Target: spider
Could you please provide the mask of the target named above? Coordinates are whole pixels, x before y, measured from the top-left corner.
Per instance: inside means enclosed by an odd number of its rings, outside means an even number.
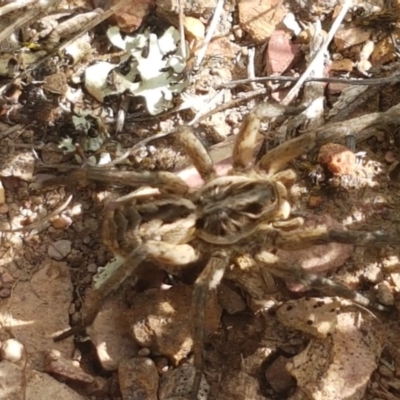
[[[366,244],[399,243],[398,239],[378,232],[374,233],[320,228],[305,231],[298,229],[301,225],[299,218],[291,218],[291,206],[289,200],[289,189],[296,179],[296,173],[290,169],[284,169],[287,163],[309,149],[309,137],[300,137],[282,144],[255,164],[253,158],[254,149],[262,119],[274,116],[275,110],[262,103],[244,119],[233,149],[232,168],[228,176],[216,176],[211,158],[191,129],[186,126],[178,127],[176,138],[186,151],[205,183],[199,188],[190,188],[180,177],[168,172],[148,172],[112,171],[99,168],[90,168],[85,171],[87,179],[135,187],[144,185],[159,189],[159,194],[144,194],[134,193],[107,204],[103,228],[103,240],[116,256],[116,260],[111,269],[100,273],[86,299],[84,318],[81,324],[61,334],[57,340],[67,337],[93,322],[104,299],[135,271],[138,265],[145,260],[154,261],[171,274],[176,274],[190,264],[204,259],[205,266],[195,282],[192,302],[193,316],[193,352],[196,371],[191,398],[197,398],[204,363],[203,356],[205,305],[207,293],[217,287],[224,275],[226,268],[242,255],[251,255],[259,268],[267,268],[272,275],[288,281],[299,282],[321,290],[328,289],[336,295],[347,298],[363,306],[372,306],[379,310],[387,310],[383,306],[340,284],[323,277],[306,272],[300,266],[289,264],[279,258],[270,251],[275,248],[294,250],[331,242]]]

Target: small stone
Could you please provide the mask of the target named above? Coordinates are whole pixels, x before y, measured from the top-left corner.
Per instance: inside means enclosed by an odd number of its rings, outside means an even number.
[[[11,289],[9,288],[5,288],[5,287],[1,289],[0,290],[0,298],[6,298],[10,297],[11,293]]]
[[[168,371],[169,365],[168,359],[165,357],[161,357],[161,356],[159,357],[155,357],[154,360],[156,367],[160,376],[165,372]]]
[[[88,272],[91,273],[96,273],[98,268],[97,264],[93,263],[90,263],[87,268]]]
[[[394,296],[390,287],[389,283],[385,281],[384,281],[376,285],[377,295],[377,297],[380,302],[385,305],[394,305]]]
[[[59,261],[66,257],[71,251],[71,241],[67,240],[60,240],[58,241],[53,243],[49,245],[48,249],[48,253],[49,257],[55,260]]]
[[[368,265],[364,273],[364,277],[370,282],[374,284],[376,284],[382,281],[383,279],[383,275],[381,269],[376,265]]]
[[[53,227],[57,229],[64,229],[68,227],[72,224],[72,219],[66,216],[62,215],[53,219],[52,222]]]
[[[94,383],[95,378],[81,369],[78,362],[77,364],[73,361],[64,357],[60,351],[53,349],[46,351],[45,358],[45,370],[50,373],[65,378],[80,382],[89,383]]]
[[[334,143],[328,143],[320,148],[318,158],[318,162],[323,166],[327,168],[332,174],[337,175],[351,175],[354,171],[356,164],[356,158],[355,154],[346,147],[342,145]]]
[[[311,195],[309,199],[308,207],[313,208],[319,207],[323,202],[324,204],[324,197],[315,195]]]
[[[145,357],[149,356],[151,352],[149,348],[141,348],[138,352],[138,356]]]
[[[294,386],[294,380],[286,369],[286,365],[290,359],[280,356],[268,367],[265,373],[265,377],[268,382],[272,388],[276,393],[280,393],[287,392],[290,388]]]
[[[395,161],[396,161],[396,156],[394,152],[392,151],[388,151],[385,155],[385,161],[391,164],[392,163]]]
[[[75,312],[75,313],[71,315],[71,320],[73,324],[78,324],[82,319],[82,314],[79,311]]]
[[[7,204],[4,204],[0,206],[0,214],[5,214],[9,212],[9,208]]]
[[[151,359],[143,357],[137,357],[139,358],[125,359],[119,363],[118,372],[119,384],[123,400],[138,398],[153,400],[158,398],[157,392],[159,385],[159,376],[155,364]]]
[[[15,339],[8,339],[2,343],[0,351],[1,356],[2,360],[7,360],[12,362],[16,362],[20,360],[21,360],[22,356],[23,356],[24,348],[22,344],[18,341]]]
[[[6,284],[8,283],[12,283],[14,281],[14,277],[10,274],[7,272],[6,272],[1,275],[1,281]]]

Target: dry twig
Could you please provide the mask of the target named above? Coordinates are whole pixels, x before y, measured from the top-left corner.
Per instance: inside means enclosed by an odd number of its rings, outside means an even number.
[[[335,20],[327,36],[321,46],[319,50],[310,63],[306,70],[295,85],[289,92],[286,97],[282,100],[281,105],[289,105],[297,94],[300,89],[306,80],[313,71],[320,58],[323,57],[327,49],[335,34],[339,28],[348,10],[352,3],[352,0],[346,0],[343,5],[341,10],[339,14]]]

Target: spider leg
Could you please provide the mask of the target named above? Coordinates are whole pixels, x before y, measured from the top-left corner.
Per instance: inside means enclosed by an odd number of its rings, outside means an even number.
[[[191,393],[191,399],[196,400],[202,377],[204,365],[204,360],[203,347],[205,336],[204,326],[206,302],[207,295],[209,291],[215,289],[218,285],[223,277],[225,270],[229,264],[231,252],[225,249],[218,249],[212,253],[212,256],[204,269],[195,282],[192,302],[193,318],[193,344],[194,364],[196,371]]]
[[[188,190],[188,186],[182,179],[172,172],[158,172],[146,171],[142,172],[109,170],[102,168],[91,167],[86,170],[86,179],[124,186],[134,186],[132,187],[148,186],[157,188],[163,192],[178,194],[185,194]]]
[[[103,227],[103,238],[104,242],[116,256],[116,260],[100,271],[93,279],[93,284],[85,299],[83,317],[80,323],[54,338],[55,341],[60,341],[81,331],[93,323],[105,299],[135,272],[140,263],[147,259],[152,260],[163,265],[164,269],[169,273],[176,274],[185,266],[199,260],[199,252],[187,244],[166,243],[161,241],[149,240],[143,243],[139,234],[141,219],[139,214],[133,206],[113,209],[108,209]]]
[[[285,167],[287,163],[303,154],[305,154],[315,147],[315,132],[311,131],[300,136],[285,142],[270,151],[261,159],[259,164],[263,169],[267,171],[270,176],[274,175]]]
[[[185,152],[190,158],[195,167],[201,176],[205,181],[215,176],[215,172],[211,158],[207,151],[201,142],[193,132],[191,128],[187,126],[180,126],[177,130],[175,137],[178,142],[183,148]]]
[[[262,120],[296,114],[305,109],[303,107],[293,108],[283,106],[278,104],[266,103],[261,103],[254,108],[243,120],[233,148],[233,168],[248,168],[254,160],[254,149],[258,140]],[[289,148],[285,143],[270,151],[267,155],[263,157],[260,164],[271,176],[282,169],[292,159],[302,154],[310,149],[310,135],[304,135],[304,138],[296,138],[296,140],[291,140]],[[316,142],[313,139],[312,143]]]
[[[400,236],[388,234],[378,231],[373,232],[348,230],[330,229],[323,227],[307,230],[280,231],[278,230],[274,231],[273,235],[275,235],[274,244],[281,249],[286,250],[293,250],[302,249],[313,245],[324,244],[335,242],[337,243],[361,245],[361,246],[374,245],[378,246],[391,244],[392,245],[396,245],[400,244]]]
[[[374,308],[380,311],[388,311],[389,309],[382,305],[377,303],[372,300],[345,286],[328,278],[323,277],[317,274],[314,274],[307,272],[300,266],[295,264],[290,264],[275,255],[264,250],[262,250],[254,256],[256,261],[261,267],[265,267],[273,276],[278,277],[288,282],[301,283],[319,290],[329,291],[334,295],[348,299],[361,306]]]
[[[117,260],[97,274],[97,279],[93,283],[93,287],[88,293],[85,299],[83,317],[82,321],[78,324],[59,335],[54,338],[54,341],[60,341],[80,332],[88,326],[92,324],[96,317],[105,299],[130,276],[131,276],[141,262],[146,259],[148,252],[147,248],[144,246],[138,246],[127,258],[117,257]]]

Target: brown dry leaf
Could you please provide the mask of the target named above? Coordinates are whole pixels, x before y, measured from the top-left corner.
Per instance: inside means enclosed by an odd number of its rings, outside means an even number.
[[[355,45],[360,44],[369,40],[371,35],[371,31],[360,27],[354,27],[350,28],[342,28],[338,30],[334,38],[334,42],[337,47],[339,51],[341,51]]]
[[[286,10],[283,5],[281,0],[241,0],[238,6],[240,26],[244,30],[249,33],[255,42],[261,43],[270,38],[270,37],[275,30],[277,25],[281,22],[286,14]]]
[[[203,23],[198,19],[193,17],[185,17],[184,20],[184,26],[186,34],[189,35],[195,39],[199,40],[204,39],[205,35],[205,27]]]
[[[226,58],[230,60],[234,58],[237,53],[240,49],[240,47],[225,37],[218,37],[210,41],[206,54],[213,57],[221,57]]]
[[[343,71],[350,72],[352,71],[354,66],[354,62],[352,60],[348,59],[342,59],[344,60],[333,61],[330,67],[330,70],[335,71]]]
[[[374,67],[386,64],[394,60],[396,57],[394,49],[391,38],[388,36],[377,43],[373,52],[371,56],[371,62]]]
[[[115,13],[114,17],[118,25],[121,30],[127,33],[131,33],[138,29],[141,24],[142,24],[143,20],[150,12],[155,6],[155,0],[132,0],[132,2],[123,7]],[[120,0],[113,0],[113,5],[117,5]]]

